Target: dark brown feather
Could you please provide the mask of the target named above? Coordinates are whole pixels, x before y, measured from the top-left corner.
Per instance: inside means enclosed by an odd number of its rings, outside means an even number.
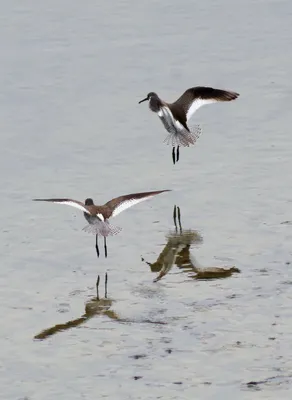
[[[240,95],[235,92],[222,90],[209,87],[203,87],[197,86],[199,87],[194,87],[187,90],[171,105],[174,106],[178,106],[182,107],[186,114],[194,99],[198,99],[211,100],[213,99],[219,101],[229,101],[234,100]]]
[[[181,105],[178,105],[174,103],[166,103],[173,115],[174,119],[180,122],[186,130],[190,132],[190,131],[187,125],[186,111],[184,109]]]

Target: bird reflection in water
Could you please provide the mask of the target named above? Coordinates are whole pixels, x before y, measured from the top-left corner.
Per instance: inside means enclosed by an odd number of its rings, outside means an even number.
[[[190,262],[189,258],[190,252],[190,248],[192,244],[200,244],[203,240],[201,235],[196,230],[183,230],[181,223],[181,213],[180,208],[175,205],[173,211],[173,218],[175,229],[166,235],[167,243],[157,259],[154,263],[145,262],[149,265],[152,272],[159,272],[158,276],[154,279],[154,283],[158,281],[169,272],[174,264],[181,268],[186,268],[190,266]]]
[[[163,278],[171,269],[175,265],[184,272],[189,274],[189,277],[193,279],[218,279],[230,276],[235,272],[241,272],[238,268],[234,267],[228,268],[213,267],[207,268],[202,268],[190,252],[191,245],[203,243],[203,237],[195,230],[186,230],[182,229],[181,220],[181,214],[180,207],[174,205],[173,216],[175,230],[166,235],[167,243],[157,259],[154,263],[149,263],[142,258],[142,261],[144,261],[149,265],[152,272],[160,272],[153,282],[157,282]]]
[[[99,315],[104,315],[114,321],[121,323],[134,323],[145,324],[162,325],[166,325],[167,323],[163,321],[148,319],[150,318],[142,318],[133,319],[121,318],[116,312],[111,309],[114,300],[107,298],[107,289],[108,277],[106,273],[105,278],[105,294],[104,298],[100,298],[99,293],[100,276],[97,277],[96,286],[96,295],[90,300],[86,303],[85,308],[85,313],[81,317],[67,322],[63,324],[57,324],[50,328],[46,329],[42,331],[38,334],[34,336],[34,339],[43,340],[57,333],[73,328],[80,326],[93,317]]]
[[[106,273],[105,278],[105,294],[104,298],[99,298],[99,292],[100,276],[98,275],[96,283],[96,296],[86,303],[85,308],[85,313],[81,317],[74,320],[71,320],[63,324],[58,324],[50,328],[44,330],[35,336],[34,339],[42,340],[59,332],[67,330],[73,328],[77,327],[84,323],[93,317],[97,315],[105,315],[111,319],[119,321],[120,319],[116,313],[110,309],[114,301],[107,297],[107,289],[108,277]]]

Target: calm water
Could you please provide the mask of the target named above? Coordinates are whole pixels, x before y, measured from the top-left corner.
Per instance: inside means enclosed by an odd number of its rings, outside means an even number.
[[[1,339],[0,375],[1,399],[51,400],[107,398],[109,399],[290,399],[292,385],[292,140],[291,140],[292,3],[289,0],[97,2],[50,1],[50,3],[27,1],[1,2],[0,42],[1,42],[0,89],[1,258],[0,283]],[[235,102],[204,107],[196,115],[194,121],[202,126],[203,134],[195,147],[181,150],[181,161],[173,167],[170,148],[162,143],[166,133],[156,116],[150,113],[146,104],[137,104],[149,91],[157,91],[165,100],[175,100],[189,86],[208,85],[238,91],[242,96]],[[165,188],[173,192],[161,195],[118,216],[115,223],[124,228],[121,235],[108,239],[109,258],[96,259],[93,237],[81,231],[86,222],[77,210],[54,205],[30,202],[35,197],[72,197],[82,200],[89,196],[102,203],[120,194]],[[203,240],[193,243],[190,252],[203,267],[236,267],[242,271],[224,280],[194,280],[192,274],[174,266],[157,284],[152,281],[157,276],[142,259],[154,264],[166,244],[169,231],[173,230],[173,205],[181,207],[182,228],[198,231]],[[109,303],[103,308],[90,302],[95,293],[96,274],[102,274],[101,296],[105,271],[109,272]],[[33,337],[60,323],[64,330],[42,340]],[[90,304],[98,307],[90,313]]]

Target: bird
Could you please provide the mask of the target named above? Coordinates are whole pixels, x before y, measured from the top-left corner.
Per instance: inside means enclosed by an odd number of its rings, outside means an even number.
[[[187,124],[193,115],[201,106],[217,102],[222,102],[235,100],[239,95],[239,93],[208,87],[198,86],[187,89],[174,103],[168,103],[159,98],[156,92],[149,92],[145,98],[139,101],[140,104],[145,101],[149,100],[149,106],[150,110],[156,113],[162,122],[165,128],[169,134],[164,141],[168,144],[172,143],[172,157],[174,165],[179,159],[179,146],[188,147],[194,145],[201,132],[201,128],[197,125],[192,131]],[[175,147],[177,147],[176,156],[175,153]]]
[[[32,200],[39,202],[49,202],[58,204],[69,205],[83,211],[84,216],[88,223],[83,229],[85,232],[94,234],[96,237],[95,249],[96,247],[97,258],[100,254],[98,244],[98,236],[104,236],[104,245],[105,257],[107,257],[107,250],[106,237],[118,234],[123,229],[119,227],[113,226],[109,223],[109,218],[113,218],[125,210],[141,202],[161,193],[171,191],[169,190],[158,190],[160,191],[155,191],[136,193],[124,195],[115,198],[102,205],[95,205],[92,198],[87,198],[84,203],[80,201],[67,198],[50,198],[44,199],[38,198]]]

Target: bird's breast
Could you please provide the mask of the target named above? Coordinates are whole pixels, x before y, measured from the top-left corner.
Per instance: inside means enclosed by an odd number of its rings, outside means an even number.
[[[171,112],[169,108],[164,106],[165,107],[161,107],[157,113],[158,117],[160,118],[166,130],[171,133],[176,132],[176,126],[175,121]]]

